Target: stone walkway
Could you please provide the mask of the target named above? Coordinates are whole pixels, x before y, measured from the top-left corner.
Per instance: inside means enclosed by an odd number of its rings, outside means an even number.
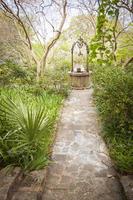
[[[53,161],[48,170],[47,179],[45,189],[43,196],[43,200],[126,200],[120,183],[113,168],[110,160],[104,143],[102,139],[99,134],[100,128],[97,115],[95,106],[93,105],[92,98],[92,89],[87,90],[73,90],[63,109],[62,114],[60,121],[52,156]]]

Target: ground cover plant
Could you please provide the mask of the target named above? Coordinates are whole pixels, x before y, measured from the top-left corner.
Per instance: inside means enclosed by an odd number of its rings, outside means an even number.
[[[53,140],[54,127],[59,111],[60,105],[62,104],[63,96],[54,94],[49,94],[44,91],[40,96],[36,96],[28,93],[24,90],[21,91],[17,89],[5,89],[1,90],[0,99],[0,161],[1,165],[14,165],[21,166],[25,170],[32,170],[41,168],[45,166],[49,161],[49,154],[50,146]]]
[[[96,104],[98,108],[101,118],[103,125],[103,131],[105,140],[109,148],[110,154],[116,166],[119,171],[124,172],[133,173],[133,134],[132,136],[133,128],[133,100],[132,102],[133,96],[133,79],[132,72],[128,72],[120,67],[112,66],[98,66],[94,68],[93,75],[93,79],[95,95]]]
[[[31,68],[26,67],[9,60],[6,60],[0,64],[0,81],[1,85],[0,90],[0,166],[20,166],[24,170],[32,170],[39,169],[43,167],[49,163],[50,153],[50,148],[53,142],[54,137],[55,127],[57,121],[60,108],[64,99],[68,94],[70,90],[70,87],[68,79],[68,72],[63,68],[58,67],[58,69],[47,69],[44,77],[36,82],[34,66]]]

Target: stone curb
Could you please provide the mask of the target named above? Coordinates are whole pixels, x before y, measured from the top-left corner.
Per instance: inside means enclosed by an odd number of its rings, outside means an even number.
[[[8,173],[6,169],[2,169],[0,172],[0,200],[41,200],[42,198],[43,191],[45,187],[46,181],[47,171],[47,167],[44,169],[40,170],[31,172],[27,174],[24,174],[20,168],[15,168],[11,171],[9,172]]]
[[[21,172],[20,168],[16,168],[11,171],[12,172],[7,172],[6,168],[5,168],[1,170],[0,173],[0,200],[6,200],[10,199],[11,194],[10,191],[12,190],[14,191],[16,186],[16,182],[17,182],[19,175],[20,177]]]

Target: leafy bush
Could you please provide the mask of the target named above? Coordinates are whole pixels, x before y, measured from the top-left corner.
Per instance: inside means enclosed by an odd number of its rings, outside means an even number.
[[[53,67],[51,67],[45,70],[45,77],[41,78],[39,82],[36,82],[35,70],[34,68],[30,69],[27,67],[21,66],[12,62],[12,61],[7,60],[6,62],[0,62],[0,84],[2,87],[15,88],[13,87],[23,89],[29,93],[33,93],[37,96],[42,94],[42,92],[46,91],[52,94],[53,93],[60,94],[66,96],[67,96],[70,90],[69,78],[68,74],[69,68],[70,67],[68,62],[64,61],[61,63],[63,64],[58,67],[51,68]]]
[[[9,86],[14,85],[18,84],[16,85],[28,84],[26,83],[31,84],[33,81],[34,73],[33,71],[28,69],[27,67],[23,67],[17,64],[16,64],[9,60],[6,61],[1,64],[0,65],[0,84],[4,86],[11,85]]]
[[[58,95],[50,95],[45,92],[40,96],[38,97],[33,96],[32,94],[30,95],[23,91],[9,90],[1,91],[0,116],[0,160],[2,164],[7,165],[16,165],[20,166],[25,170],[32,170],[41,168],[48,163],[49,153],[50,144],[52,143],[53,133],[55,121],[58,115],[58,111],[62,101],[62,97]]]
[[[40,87],[50,92],[50,93],[54,93],[61,94],[65,96],[67,96],[69,94],[70,88],[69,78],[68,73],[68,69],[64,67],[59,67],[57,68],[52,69],[48,70],[48,68],[45,73],[45,77],[41,80],[40,81]]]
[[[110,153],[120,171],[129,172],[133,172],[133,137],[132,133],[133,129],[133,100],[132,102],[133,96],[133,78],[132,74],[125,71],[119,67],[113,67],[109,66],[103,67],[99,66],[94,68],[93,75],[93,79],[95,90],[95,96],[97,105],[103,122],[105,134],[104,135],[105,138],[109,147]]]

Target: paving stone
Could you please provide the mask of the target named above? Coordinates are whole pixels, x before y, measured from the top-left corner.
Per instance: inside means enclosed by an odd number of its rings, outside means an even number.
[[[13,190],[15,190],[15,188],[13,188],[13,186],[16,182],[16,179],[20,173],[21,169],[20,171],[20,168],[15,168],[12,170],[7,172],[7,169],[5,168],[1,170],[0,173],[0,200],[6,200],[7,198],[8,192],[10,189],[11,188]]]
[[[37,200],[38,194],[39,193],[33,192],[16,192],[13,197],[12,200]]]
[[[108,155],[107,149],[103,140],[99,134],[101,129],[100,124],[95,107],[92,100],[93,89],[88,90],[73,90],[69,97],[66,101],[62,113],[58,129],[57,136],[53,150],[53,154],[52,156],[54,164],[51,165],[49,169],[49,173],[47,177],[47,181],[43,196],[43,200],[108,200],[124,200],[123,194],[121,190],[121,185],[116,177],[116,173],[112,166],[111,160]]]
[[[0,171],[0,200],[37,200],[38,196],[42,194],[43,190],[44,182],[46,179],[46,169],[35,171],[32,172],[27,175],[22,174],[20,168],[15,168],[15,169],[10,172],[11,173],[6,173],[6,169],[5,171],[4,169]]]
[[[18,192],[15,192],[13,196],[13,200],[40,200],[43,192],[43,189],[45,185],[46,178],[47,172],[47,168],[44,168],[46,169],[31,172],[25,176],[23,180],[22,180],[20,185],[17,191]]]

